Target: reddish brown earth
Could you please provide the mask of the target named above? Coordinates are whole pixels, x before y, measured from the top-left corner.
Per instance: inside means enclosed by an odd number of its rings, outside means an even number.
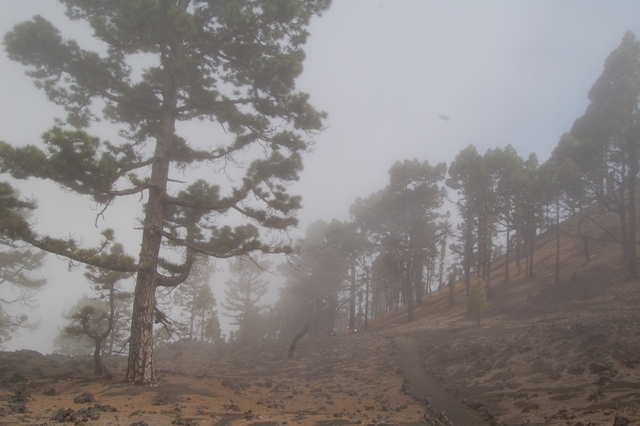
[[[578,239],[562,237],[562,281],[554,284],[555,243],[552,235],[542,235],[537,242],[534,278],[525,278],[511,262],[511,283],[503,283],[504,265],[497,261],[493,270],[490,307],[482,313],[480,326],[467,314],[462,284],[457,283],[453,305],[446,291],[432,293],[416,311],[417,320],[406,324],[406,310],[398,309],[371,323],[368,333],[347,337],[302,340],[293,359],[287,359],[288,344],[262,343],[254,347],[208,346],[185,342],[157,351],[156,365],[163,380],[158,387],[142,388],[122,384],[126,360],[114,357],[104,361],[114,377],[93,378],[91,358],[71,358],[26,351],[0,353],[0,425],[52,423],[71,413],[80,424],[85,416],[87,425],[345,425],[349,424],[404,425],[566,425],[583,426],[640,425],[640,282],[626,278],[626,268],[617,245],[601,243],[592,247],[593,261],[585,262]],[[96,402],[73,402],[82,393],[91,393]]]

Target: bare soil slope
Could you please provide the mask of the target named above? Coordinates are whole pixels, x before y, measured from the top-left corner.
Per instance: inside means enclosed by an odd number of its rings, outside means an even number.
[[[408,394],[398,367],[398,352],[394,339],[384,336],[355,335],[351,337],[342,336],[320,340],[308,339],[301,341],[293,359],[287,358],[288,345],[263,344],[258,347],[235,347],[224,345],[216,348],[191,342],[180,342],[157,352],[156,363],[163,381],[159,386],[144,388],[122,384],[126,367],[124,358],[109,357],[105,362],[112,378],[92,376],[92,359],[44,355],[32,351],[0,352],[0,425],[28,424],[39,425],[60,422],[95,425],[248,425],[271,426],[291,424],[308,425],[371,424],[417,424],[427,417],[437,415],[435,409]]]
[[[515,260],[510,263],[511,282],[504,283],[504,260],[496,262],[492,271],[491,306],[481,315],[481,325],[477,327],[476,318],[467,316],[464,285],[456,282],[454,304],[450,303],[448,290],[432,293],[416,311],[417,321],[406,324],[406,309],[400,309],[372,322],[370,330],[386,336],[414,336],[422,356],[421,362],[434,380],[453,397],[476,412],[485,424],[504,425],[609,425],[640,425],[640,282],[628,278],[627,264],[623,260],[620,246],[613,243],[591,243],[591,261],[586,262],[581,241],[564,234],[561,239],[561,281],[555,284],[555,235],[543,234],[536,241],[534,277],[526,277],[518,271]],[[565,223],[564,232],[568,231],[572,223]],[[592,235],[603,238],[593,228]]]

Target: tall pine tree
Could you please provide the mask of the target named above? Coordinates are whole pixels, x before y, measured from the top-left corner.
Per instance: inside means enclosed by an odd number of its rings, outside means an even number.
[[[3,228],[37,247],[90,265],[137,274],[133,312],[127,380],[140,385],[157,382],[153,361],[153,327],[156,286],[177,286],[187,278],[196,253],[224,259],[253,251],[290,253],[291,247],[281,241],[265,241],[258,228],[284,230],[296,224],[295,212],[300,208],[300,197],[287,194],[286,183],[297,180],[302,166],[302,153],[308,150],[312,135],[322,128],[324,115],[308,104],[309,95],[296,91],[295,80],[301,73],[309,20],[327,9],[331,0],[126,0],[59,0],[66,6],[69,19],[86,21],[92,28],[94,37],[106,47],[102,53],[83,49],[75,40],[65,40],[52,24],[40,16],[18,25],[3,38],[9,58],[28,67],[27,73],[52,101],[67,111],[66,123],[44,134],[44,147],[31,146],[16,148],[6,143],[0,144],[0,170],[20,179],[35,177],[54,181],[67,190],[86,195],[107,208],[116,198],[131,195],[145,198],[140,254],[136,263],[114,261],[106,263],[95,256],[96,250],[81,249],[75,240],[50,238],[37,234],[23,221],[7,222]],[[240,167],[245,176],[229,181],[224,173],[183,184],[186,174],[199,164]],[[213,130],[203,133],[201,139],[188,141],[177,132],[184,122],[204,119],[227,134],[213,139]],[[119,127],[121,140],[117,143],[102,141],[87,132],[100,117]],[[238,216],[235,228],[222,222],[222,214]],[[150,61],[142,71],[133,66],[142,56]]]

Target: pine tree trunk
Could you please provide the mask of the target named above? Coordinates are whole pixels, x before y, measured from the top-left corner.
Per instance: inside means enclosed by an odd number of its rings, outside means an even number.
[[[465,238],[464,245],[465,243],[464,264],[464,279],[466,295],[468,296],[470,292],[471,286],[471,268],[473,249],[473,240],[472,225],[471,220],[467,219],[467,226],[465,230]]]
[[[510,230],[509,225],[507,222],[506,237],[506,246],[505,259],[505,263],[504,282],[508,284],[510,277],[509,267],[510,259]]]
[[[148,271],[142,271],[138,273],[138,278],[135,291],[130,342],[129,347],[129,359],[126,380],[131,383],[138,385],[144,385],[156,383],[157,379],[153,366],[153,331],[155,296],[155,274]]]
[[[364,326],[364,330],[367,330],[368,325],[369,309],[369,286],[370,282],[369,271],[368,267],[365,268],[366,272],[366,280],[365,301],[365,309]]]
[[[349,326],[352,331],[355,327],[356,301],[356,263],[355,258],[351,259],[350,270],[351,276],[349,304]]]
[[[411,261],[407,258],[404,280],[403,292],[406,299],[407,309],[407,321],[411,323],[414,319],[414,306],[413,293],[412,276],[412,272]]]
[[[163,223],[165,206],[163,200],[163,196],[166,192],[170,159],[170,153],[171,143],[175,129],[175,116],[170,112],[165,110],[162,115],[161,122],[161,135],[157,140],[151,179],[152,186],[149,190],[149,197],[145,211],[145,216],[139,264],[145,267],[137,273],[133,309],[128,364],[126,379],[129,383],[140,385],[155,384],[157,380],[153,365],[153,332],[157,265],[162,237],[158,230],[163,229]],[[165,104],[176,105],[177,90],[173,92],[173,103],[169,100]]]
[[[623,254],[630,264],[632,263],[630,252],[630,243],[628,225],[628,221],[631,218],[627,218],[627,209],[625,205],[625,185],[621,183],[620,188],[620,201],[618,205],[619,215],[620,219],[622,248],[623,248]],[[625,178],[623,176],[622,181],[624,182]]]
[[[102,340],[97,339],[95,340],[94,357],[94,375],[98,376],[102,376],[103,371],[100,354]]]
[[[638,173],[638,159],[637,150],[635,143],[631,142],[629,149],[629,161],[630,163],[628,183],[629,195],[629,213],[628,218],[629,224],[628,228],[629,260],[629,273],[632,278],[636,278],[638,277],[636,235],[636,181]]]
[[[521,245],[520,232],[516,231],[515,239],[516,241],[516,260],[517,274],[518,276],[521,272]]]
[[[424,268],[422,260],[417,257],[414,261],[414,266],[413,270],[414,282],[416,301],[416,306],[421,306],[423,303],[422,299],[425,292],[424,289],[424,285],[422,279]]]
[[[530,254],[529,252],[530,259],[528,263],[529,266],[529,270],[528,274],[529,278],[533,278],[534,274],[534,261],[535,245],[536,231],[536,227],[533,221],[536,218],[532,219],[532,223],[530,233]]]
[[[556,199],[556,254],[555,277],[555,283],[560,283],[560,236],[559,213],[559,208],[560,208],[558,199]]]
[[[586,262],[588,263],[591,261],[588,236],[582,233],[582,221],[583,223],[582,214],[582,200],[580,200],[580,216],[577,227],[578,227],[577,232],[579,237],[583,243],[583,250],[585,257]]]

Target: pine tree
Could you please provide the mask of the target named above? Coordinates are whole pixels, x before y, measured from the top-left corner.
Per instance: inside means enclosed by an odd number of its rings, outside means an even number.
[[[210,343],[217,343],[222,340],[222,336],[220,324],[217,313],[215,310],[212,315],[208,318],[204,326],[203,332],[204,340]]]
[[[40,16],[18,25],[3,38],[9,58],[29,67],[27,73],[54,103],[64,108],[68,115],[62,126],[53,128],[43,136],[44,149],[34,146],[16,148],[6,143],[0,143],[0,169],[18,179],[33,177],[55,181],[67,190],[86,195],[106,208],[117,198],[132,195],[145,197],[140,254],[137,263],[104,263],[95,257],[96,250],[79,248],[78,241],[41,236],[24,221],[15,222],[5,230],[38,247],[73,260],[118,271],[137,272],[127,376],[129,383],[150,384],[156,382],[153,360],[153,330],[156,287],[175,287],[187,279],[196,253],[224,259],[254,251],[288,253],[293,250],[284,240],[265,241],[259,229],[285,230],[297,223],[295,213],[301,206],[300,197],[287,194],[287,182],[296,181],[302,166],[302,153],[307,152],[313,135],[322,128],[324,116],[308,103],[309,95],[295,91],[295,80],[301,73],[309,20],[327,9],[331,0],[170,0],[60,0],[66,7],[69,19],[87,21],[96,37],[106,48],[102,53],[86,50],[73,40],[65,40],[52,24]],[[229,174],[209,175],[211,181],[175,179],[177,173],[185,174],[200,164],[243,168],[244,176],[228,181]],[[204,140],[189,141],[178,133],[183,124],[197,119],[210,121],[213,129],[223,128],[225,134],[206,131]],[[101,118],[118,127],[120,143],[104,141],[88,133],[93,123]],[[135,60],[141,57],[150,59],[146,69],[135,68]],[[224,214],[236,215],[235,227],[224,221]],[[183,257],[177,262],[172,249]]]
[[[237,340],[242,343],[247,343],[260,336],[260,311],[261,307],[257,304],[264,295],[268,289],[268,282],[260,278],[263,272],[269,269],[270,262],[238,259],[230,264],[230,271],[236,278],[226,282],[227,289],[225,290],[226,300],[222,305],[228,313],[224,314],[234,319],[231,324],[239,327],[236,334]]]
[[[428,259],[435,257],[441,215],[438,211],[443,204],[446,190],[441,184],[447,171],[444,162],[431,167],[428,161],[420,162],[414,159],[395,163],[389,171],[390,180],[385,189],[373,194],[366,200],[357,200],[352,209],[352,214],[361,223],[377,234],[377,239],[387,252],[396,254],[397,261],[401,263],[403,272],[402,287],[404,301],[407,306],[407,320],[413,322],[414,295],[421,300],[423,293],[423,271]]]
[[[579,143],[572,149],[562,149],[557,154],[568,154],[582,174],[584,197],[599,204],[602,211],[612,213],[619,218],[619,232],[605,231],[612,239],[620,244],[625,258],[628,262],[629,276],[638,278],[637,245],[637,220],[636,203],[637,182],[640,169],[640,112],[638,108],[640,101],[640,43],[632,32],[627,32],[619,46],[607,56],[602,74],[593,85],[588,94],[590,102],[583,116],[576,120],[570,133]]]
[[[200,258],[198,266],[195,266],[189,278],[181,285],[177,289],[173,296],[174,304],[183,308],[183,315],[186,319],[187,329],[186,334],[188,339],[193,340],[199,338],[203,340],[204,332],[204,328],[209,318],[213,316],[216,303],[210,283],[211,277],[214,271],[213,267],[207,264],[207,258]]]
[[[487,296],[487,291],[486,284],[484,280],[478,277],[473,285],[469,294],[467,302],[467,308],[469,313],[477,315],[477,322],[478,328],[480,325],[480,312],[488,307],[489,304]]]
[[[93,290],[99,295],[94,298],[83,298],[69,314],[63,316],[70,321],[62,330],[63,337],[71,337],[80,338],[85,336],[94,343],[94,375],[101,375],[103,371],[101,360],[101,353],[103,349],[103,344],[115,329],[119,316],[117,311],[118,305],[130,299],[132,295],[117,288],[119,282],[131,278],[132,273],[120,272],[96,267],[88,266],[85,276],[92,284]],[[125,256],[123,247],[119,244],[114,244],[107,253],[101,254],[100,259],[105,262],[120,260]]]

